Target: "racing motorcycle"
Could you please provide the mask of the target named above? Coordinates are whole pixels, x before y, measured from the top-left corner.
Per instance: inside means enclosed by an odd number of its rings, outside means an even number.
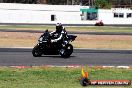
[[[52,37],[47,29],[42,36],[41,34],[41,36],[38,40],[38,44],[32,49],[32,53],[34,57],[39,57],[43,55],[43,54],[46,55],[61,55],[61,57],[67,58],[71,56],[69,55],[71,55],[73,51],[73,46],[69,43],[73,41],[74,41],[77,36],[73,35],[69,35],[65,34],[67,35],[61,40],[63,41],[59,42],[51,43],[51,40],[53,36]]]

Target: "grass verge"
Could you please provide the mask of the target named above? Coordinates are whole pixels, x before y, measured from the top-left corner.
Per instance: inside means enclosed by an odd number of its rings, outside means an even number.
[[[89,32],[115,32],[128,33],[132,33],[132,27],[114,27],[100,26],[102,27],[98,26],[100,27],[96,26],[90,26],[92,27],[87,26],[81,27],[72,26],[74,27],[66,26],[65,27],[67,31],[73,31],[86,32],[84,31]],[[44,30],[49,29],[51,31],[55,30],[55,26],[51,26],[39,25],[7,25],[3,26],[0,26],[0,29],[10,29],[25,30]]]
[[[83,88],[80,84],[78,79],[81,75],[81,68],[62,68],[52,67],[54,68],[46,67],[37,67],[21,69],[5,67],[1,67],[0,70],[0,88]],[[85,71],[88,71],[89,73],[89,78],[93,80],[96,79],[107,79],[105,80],[114,79],[123,79],[132,80],[132,69],[107,68],[103,68],[89,67],[85,67]],[[89,86],[86,88],[132,88],[132,86],[97,86]]]

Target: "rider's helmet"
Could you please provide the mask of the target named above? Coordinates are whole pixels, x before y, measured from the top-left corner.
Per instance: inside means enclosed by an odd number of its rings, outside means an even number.
[[[56,26],[56,32],[59,33],[62,31],[62,27],[63,28],[61,23],[57,23]]]

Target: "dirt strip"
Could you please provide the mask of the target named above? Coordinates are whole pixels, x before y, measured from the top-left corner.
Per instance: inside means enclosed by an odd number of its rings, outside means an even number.
[[[84,48],[101,49],[132,49],[132,36],[130,35],[79,35],[78,33],[77,37],[78,36],[74,42],[71,43],[75,46],[73,47],[80,48]],[[24,33],[18,32],[0,32],[0,47],[33,47],[37,42],[37,40],[42,33],[30,33],[22,32]]]

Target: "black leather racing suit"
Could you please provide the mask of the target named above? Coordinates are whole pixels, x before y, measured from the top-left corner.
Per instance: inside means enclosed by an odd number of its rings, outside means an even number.
[[[51,40],[51,42],[62,42],[64,37],[68,34],[67,33],[64,27],[63,27],[60,32],[58,32],[54,31],[49,34],[52,36],[53,36]]]

